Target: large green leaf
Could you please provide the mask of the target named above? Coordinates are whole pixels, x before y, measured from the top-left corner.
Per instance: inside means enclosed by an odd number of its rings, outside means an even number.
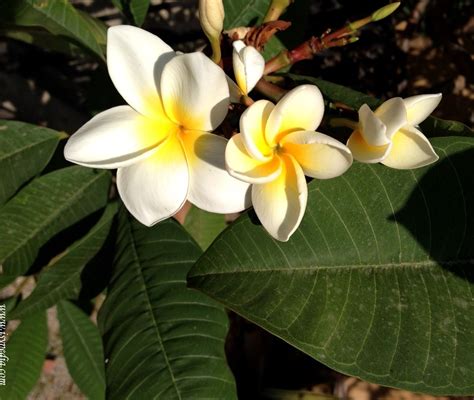
[[[228,327],[227,317],[222,308],[200,293],[186,287],[186,274],[201,252],[198,246],[180,225],[173,220],[167,220],[151,228],[147,228],[132,219],[126,212],[121,212],[115,268],[106,299],[99,313],[99,327],[102,331],[106,358],[107,397],[114,399],[136,398],[145,399],[157,398],[170,399],[236,399],[234,382],[226,363],[224,352],[224,342]]]
[[[113,4],[118,8],[130,19],[138,26],[142,25],[146,17],[150,3],[150,0],[112,0]]]
[[[433,146],[442,159],[432,166],[410,171],[393,170],[384,166],[355,163],[347,173],[337,179],[312,181],[309,185],[308,205],[301,226],[287,243],[275,242],[264,230],[252,212],[245,214],[219,236],[191,270],[188,284],[203,291],[232,309],[320,361],[339,371],[381,384],[429,393],[470,395],[474,394],[474,246],[474,138],[433,138]]]
[[[74,166],[55,171],[34,180],[24,188],[11,200],[0,209],[0,262],[3,266],[3,274],[12,276],[24,274],[34,260],[40,247],[44,244],[54,235],[97,210],[106,205],[111,176],[109,171],[98,171],[78,166]]]
[[[76,299],[80,292],[82,284],[82,272],[87,263],[95,256],[105,242],[117,210],[117,203],[112,203],[106,209],[100,220],[97,223],[86,235],[74,244],[58,258],[55,259],[39,276],[37,284],[31,295],[21,302],[10,315],[11,318],[16,319],[44,310],[54,305],[59,301],[63,299]]]
[[[193,238],[200,246],[203,250],[207,249],[212,242],[218,235],[226,227],[226,223],[224,215],[207,212],[196,207],[192,206],[187,215],[185,221],[184,226]]]
[[[0,385],[0,399],[11,400],[24,400],[32,389],[39,378],[42,368],[46,353],[48,341],[48,334],[46,313],[42,312],[30,317],[22,321],[6,344],[6,353],[8,360],[3,368],[5,369],[6,385]]]
[[[61,134],[52,130],[20,122],[0,120],[0,205],[4,203],[8,198],[12,196],[19,187],[28,180],[43,170],[53,154],[61,137]]]
[[[23,27],[41,27],[55,35],[66,37],[80,44],[94,53],[101,58],[105,59],[104,52],[106,41],[106,26],[100,21],[92,17],[85,13],[75,9],[68,0],[5,0],[0,7],[0,21],[6,28]]]
[[[91,400],[98,400],[105,399],[105,373],[102,341],[97,327],[83,311],[68,301],[63,300],[58,305],[58,317],[63,345],[64,354],[68,370],[74,380],[83,393]]]
[[[254,25],[257,23],[261,23],[270,5],[271,0],[225,0],[223,1],[225,12],[224,29],[230,29],[236,27]]]
[[[321,91],[326,98],[333,102],[340,102],[356,110],[360,108],[363,104],[368,104],[371,108],[375,108],[383,102],[374,97],[357,91],[347,87],[317,78],[292,74],[286,75],[294,81],[300,83],[312,83],[318,86]],[[421,125],[422,131],[429,137],[458,136],[474,136],[474,132],[469,127],[458,121],[445,120],[434,117],[428,117]]]

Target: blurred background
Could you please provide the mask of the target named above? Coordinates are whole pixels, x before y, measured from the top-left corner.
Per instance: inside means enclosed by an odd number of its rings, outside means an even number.
[[[311,60],[294,65],[292,72],[315,76],[382,98],[405,97],[421,93],[443,92],[443,100],[435,112],[438,117],[457,120],[471,127],[474,123],[474,12],[472,0],[402,0],[402,4],[392,17],[369,25],[362,30],[359,41],[348,46],[328,50]],[[105,66],[91,57],[76,57],[30,45],[12,38],[0,26],[0,118],[18,120],[50,127],[71,134],[97,112],[123,102],[108,78]],[[240,399],[256,399],[259,392],[269,399],[430,399],[435,398],[381,387],[343,376],[325,367],[236,315],[231,314],[231,328],[227,342],[228,358],[238,383]],[[349,21],[365,17],[387,2],[377,0],[297,0],[281,19],[290,19],[299,37],[319,36],[329,28],[338,29]],[[197,18],[197,0],[152,0],[143,28],[158,35],[175,49],[187,52],[203,48],[207,45]],[[49,352],[41,380],[30,395],[30,399],[80,399],[84,398],[67,373],[53,309],[50,313],[50,339]],[[108,0],[71,0],[74,6],[100,19],[109,26],[128,22]],[[283,32],[279,37],[288,48],[298,45]],[[27,291],[32,289],[26,285],[21,288],[10,286],[6,291]]]

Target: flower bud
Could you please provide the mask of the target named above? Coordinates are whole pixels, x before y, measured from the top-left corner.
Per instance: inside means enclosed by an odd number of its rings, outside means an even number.
[[[213,51],[213,60],[217,63],[219,62],[221,57],[220,50],[220,36],[223,29],[224,15],[224,9],[222,0],[199,0],[199,18],[202,29],[210,41]]]

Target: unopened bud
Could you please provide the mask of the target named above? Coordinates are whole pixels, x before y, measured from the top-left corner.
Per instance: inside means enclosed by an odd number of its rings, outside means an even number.
[[[391,14],[399,7],[400,3],[401,2],[395,2],[390,4],[389,4],[381,8],[376,11],[371,15],[372,21],[377,21],[382,19],[385,18]]]
[[[221,33],[223,29],[224,15],[224,9],[222,0],[199,0],[199,18],[201,26],[204,32],[211,42],[216,39],[219,39]]]

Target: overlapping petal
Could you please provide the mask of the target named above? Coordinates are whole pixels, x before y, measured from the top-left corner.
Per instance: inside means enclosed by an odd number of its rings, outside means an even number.
[[[274,151],[267,143],[265,135],[265,128],[268,118],[275,106],[270,102],[266,100],[259,100],[250,107],[245,110],[240,119],[240,130],[242,137],[242,139],[249,154],[258,160],[267,161]]]
[[[188,169],[185,154],[178,137],[174,135],[160,145],[153,155],[128,167],[117,169],[117,187],[120,195],[125,205],[135,218],[145,225],[151,226],[175,214],[183,205],[187,198],[189,179]]]
[[[267,183],[252,185],[252,200],[255,211],[261,223],[274,239],[286,242],[298,227],[305,212],[307,200],[307,189],[305,177],[301,168],[291,155],[282,155],[283,166],[282,171],[279,177]]]
[[[381,146],[373,146],[366,142],[360,131],[361,130],[355,130],[348,139],[347,144],[348,148],[350,149],[354,159],[360,162],[369,163],[377,163],[382,161],[391,150],[391,143]]]
[[[282,139],[281,144],[284,151],[292,155],[303,169],[305,175],[319,179],[330,179],[342,175],[352,164],[352,155],[350,150],[343,144],[337,140],[324,134],[312,131],[298,131],[287,135]]]
[[[246,46],[244,42],[240,40],[233,42],[233,68],[235,77],[238,85],[245,95],[247,94],[252,90],[263,75],[264,67],[265,69],[265,62],[263,57],[253,46]]]
[[[162,72],[164,67],[175,55],[171,47],[156,36],[144,30],[132,26],[120,25],[108,29],[107,46],[107,63],[109,74],[115,86],[125,101],[137,111],[151,118],[161,117],[163,113],[159,93],[159,85]]]
[[[439,104],[442,98],[442,93],[434,94],[420,95],[414,96],[404,99],[404,103],[407,111],[408,124],[412,125],[417,125],[426,119],[434,110]]]
[[[191,53],[177,56],[166,64],[161,77],[161,95],[165,111],[170,119],[187,129],[194,130],[211,131],[219,126],[227,114],[229,102],[229,90],[223,70],[201,53]]]
[[[250,206],[250,185],[233,177],[226,171],[225,164],[225,149],[227,144],[227,140],[216,135],[198,131],[187,131],[180,135],[184,147],[189,168],[190,180],[190,186],[188,196],[189,201],[204,210],[217,213],[232,213],[241,211]]]
[[[401,169],[412,169],[422,167],[437,161],[439,157],[436,154],[429,141],[420,131],[413,127],[407,127],[397,132],[393,137],[392,142],[392,147],[386,158],[381,162],[385,165],[392,168]]]
[[[319,89],[314,85],[301,85],[290,91],[280,100],[271,113],[268,119],[265,130],[266,140],[269,145],[274,146],[282,136],[292,131],[303,130],[314,131],[319,125],[322,119],[324,112],[324,104],[322,95]]]
[[[369,107],[366,103],[360,107],[358,112],[359,118],[360,128],[361,126],[360,132],[366,142],[373,146],[382,146],[388,144],[390,141],[386,134],[387,128],[385,124],[375,114]]]
[[[398,98],[393,98],[386,101],[379,107],[375,110],[375,115],[382,121],[386,128],[385,136],[389,139],[391,139],[392,135],[396,133],[399,129],[407,124],[407,114],[405,106],[403,99],[396,97]],[[375,145],[382,145],[378,144],[372,143]]]
[[[237,134],[230,139],[226,147],[225,154],[226,167],[229,173],[236,178],[251,183],[263,183],[268,182],[278,177],[281,172],[282,166],[281,159],[277,156],[272,157],[267,161],[261,161],[254,158],[249,154],[245,147],[241,134]]]
[[[78,130],[67,142],[64,153],[66,159],[77,164],[98,168],[112,168],[125,167],[151,155],[155,148],[177,129],[177,125],[165,120],[160,122],[144,117],[128,106],[118,106],[98,114]]]

